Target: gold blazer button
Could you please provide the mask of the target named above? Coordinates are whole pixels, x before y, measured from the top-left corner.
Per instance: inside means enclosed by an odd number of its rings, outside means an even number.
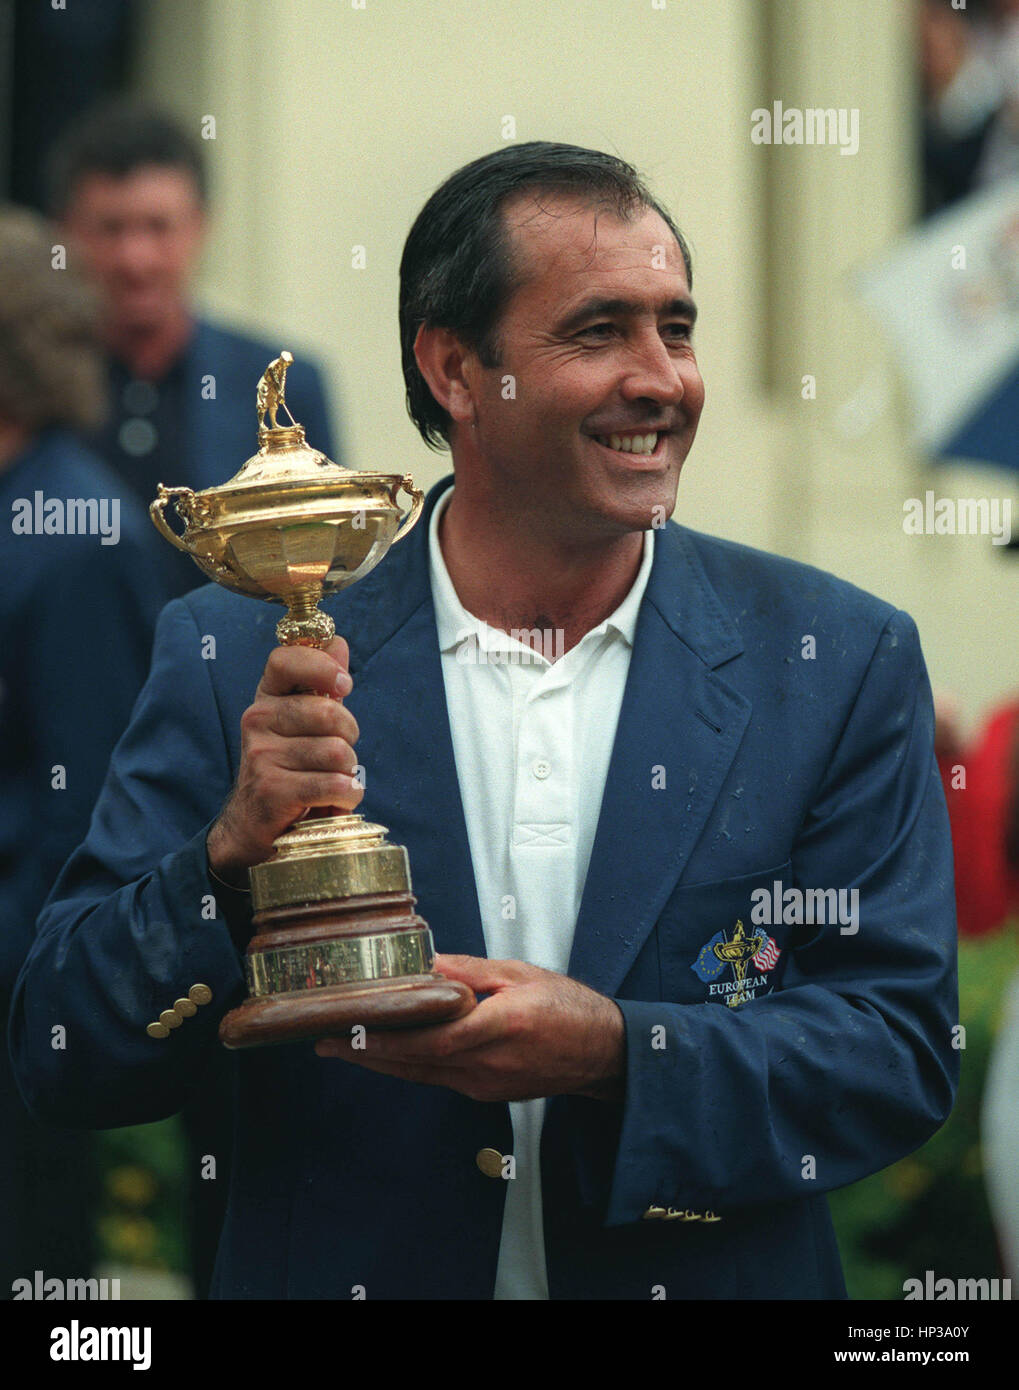
[[[152,1022],[147,1025],[146,1029],[147,1035],[154,1039],[164,1039],[168,1037],[170,1033],[170,1029],[162,1022]]]
[[[211,989],[207,984],[201,983],[196,983],[188,990],[188,998],[194,1004],[199,1006],[207,1004],[212,1000],[212,993]]]
[[[476,1164],[482,1173],[491,1178],[501,1178],[503,1170],[503,1155],[495,1149],[485,1147],[476,1154]]]

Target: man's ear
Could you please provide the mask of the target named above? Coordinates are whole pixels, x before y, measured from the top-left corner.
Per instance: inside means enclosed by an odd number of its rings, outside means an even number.
[[[476,355],[465,347],[451,330],[433,325],[420,325],[414,343],[414,353],[420,371],[436,400],[447,412],[455,423],[472,423],[476,418],[472,384]]]

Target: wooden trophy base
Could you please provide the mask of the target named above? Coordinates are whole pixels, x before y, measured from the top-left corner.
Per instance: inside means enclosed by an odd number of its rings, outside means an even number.
[[[288,994],[248,1000],[223,1018],[219,1032],[220,1041],[231,1050],[343,1035],[349,1037],[353,1027],[360,1024],[369,1029],[397,1029],[449,1021],[471,1011],[476,1002],[472,991],[462,983],[434,975],[387,984],[377,983],[361,988],[343,986],[310,990],[305,994]]]
[[[229,1050],[346,1035],[358,1024],[368,1029],[393,1029],[423,1026],[462,1017],[477,1005],[473,991],[465,984],[430,972],[434,951],[427,923],[413,912],[414,898],[407,892],[361,894],[337,900],[267,910],[254,915],[255,933],[247,949],[247,969],[250,997],[220,1021],[219,1039]]]

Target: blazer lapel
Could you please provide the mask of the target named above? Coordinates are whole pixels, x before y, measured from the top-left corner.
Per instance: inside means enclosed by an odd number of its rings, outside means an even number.
[[[739,633],[720,604],[689,541],[680,527],[670,526],[657,534],[655,560],[639,615],[627,681],[570,960],[569,974],[603,993],[613,994],[627,973],[681,875],[723,785],[750,716],[752,705],[714,670],[743,651]]]

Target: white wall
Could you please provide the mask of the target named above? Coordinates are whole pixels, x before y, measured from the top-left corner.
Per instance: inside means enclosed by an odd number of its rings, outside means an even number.
[[[508,116],[518,139],[556,139],[608,149],[636,163],[671,209],[693,244],[700,360],[708,391],[699,437],[683,475],[677,517],[691,525],[820,564],[909,609],[918,621],[934,683],[956,687],[970,718],[1019,681],[1011,646],[1019,570],[983,538],[908,538],[902,532],[902,502],[934,485],[941,495],[972,491],[972,474],[928,474],[906,445],[905,408],[891,354],[848,289],[847,275],[910,222],[915,196],[912,146],[912,6],[905,0],[859,0],[843,7],[820,0],[555,0],[349,0],[347,0],[150,0],[142,86],[167,100],[197,130],[203,115],[216,116],[216,140],[210,144],[218,225],[201,280],[204,298],[227,316],[323,361],[340,399],[347,460],[358,467],[411,472],[426,486],[447,471],[447,461],[425,449],[405,413],[396,316],[399,259],[405,234],[428,193],[460,164],[501,145]],[[861,148],[852,158],[825,147],[767,148],[750,143],[750,112],[778,98],[788,105],[860,108]],[[802,401],[799,381],[807,373],[817,377],[817,400]],[[366,269],[350,266],[355,245],[366,248]]]

